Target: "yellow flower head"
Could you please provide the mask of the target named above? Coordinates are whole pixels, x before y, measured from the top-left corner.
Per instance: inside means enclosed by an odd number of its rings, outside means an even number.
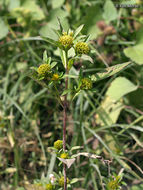
[[[66,35],[62,35],[59,39],[59,43],[60,42],[62,46],[68,49],[70,49],[72,47],[73,43],[73,37],[69,35],[65,34]]]
[[[59,180],[58,182],[59,186],[63,187],[64,185],[64,176],[62,176]],[[71,183],[70,182],[70,181],[67,177],[67,184]]]
[[[78,42],[75,47],[75,50],[77,54],[88,54],[89,52],[89,48],[87,43],[83,42]]]
[[[66,159],[70,158],[69,157],[68,153],[62,153],[60,156],[60,158]]]
[[[46,184],[46,190],[53,190],[54,189],[53,185],[49,183],[50,184]]]
[[[54,75],[53,73],[52,79],[53,81],[57,81],[59,78],[59,76],[56,72]]]
[[[58,140],[54,142],[54,148],[58,149],[58,150],[62,149],[63,145],[63,141],[62,140]]]
[[[88,78],[84,78],[81,80],[81,84],[80,88],[84,90],[84,89],[87,90],[91,89],[92,87],[92,81]]]
[[[49,64],[41,64],[38,68],[37,73],[38,71],[39,75],[44,76],[45,77],[49,72],[51,68]]]

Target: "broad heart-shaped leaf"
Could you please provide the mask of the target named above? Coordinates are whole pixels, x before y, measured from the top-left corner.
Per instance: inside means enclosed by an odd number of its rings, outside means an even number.
[[[105,69],[101,72],[95,74],[91,76],[91,80],[95,82],[99,80],[101,80],[111,76],[117,73],[122,70],[131,63],[129,62],[125,62],[127,63],[120,64],[110,67],[109,67]]]
[[[135,46],[129,47],[125,49],[124,50],[125,55],[130,58],[130,59],[134,61],[138,64],[142,65],[143,63],[143,43],[139,44]]]
[[[133,91],[137,90],[138,86],[134,85],[134,84],[124,77],[119,77],[115,79],[111,84],[106,94],[109,96],[110,96],[110,98],[117,101],[118,100],[125,95]]]
[[[4,38],[8,33],[8,28],[2,19],[0,17],[0,39]]]
[[[116,19],[118,15],[117,12],[117,11],[112,1],[110,0],[106,0],[104,7],[104,9],[103,16],[106,21],[109,22]]]

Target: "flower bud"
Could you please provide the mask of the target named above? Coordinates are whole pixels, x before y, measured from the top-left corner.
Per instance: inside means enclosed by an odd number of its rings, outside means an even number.
[[[81,84],[80,88],[83,90],[90,90],[92,87],[92,83],[91,79],[87,78],[84,78],[81,80]]]
[[[49,64],[41,64],[38,69],[37,71],[39,75],[45,77],[49,72],[51,68]]]
[[[62,140],[58,140],[54,142],[54,148],[56,148],[58,150],[62,149],[63,145],[63,141]]]
[[[69,35],[66,34],[62,36],[59,38],[60,45],[61,44],[64,48],[69,49],[72,47],[73,43],[73,37]]]
[[[77,54],[88,54],[89,52],[89,48],[87,44],[88,43],[82,42],[78,42],[75,47],[75,50]]]

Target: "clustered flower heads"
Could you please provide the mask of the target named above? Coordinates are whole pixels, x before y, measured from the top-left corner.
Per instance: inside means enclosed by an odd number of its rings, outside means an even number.
[[[62,140],[58,140],[54,142],[54,149],[55,147],[58,151],[59,150],[63,148],[63,141]]]
[[[92,88],[93,85],[91,79],[87,78],[83,78],[81,81],[81,84],[80,89],[87,90],[93,89]]]
[[[67,32],[63,32],[63,34],[64,35],[60,36],[59,41],[62,47],[66,50],[71,49],[69,48],[74,47],[75,49],[76,54],[80,55],[83,54],[88,54],[90,50],[88,44],[86,42],[82,42],[80,41],[74,44],[73,32],[70,32],[70,34],[67,34]],[[74,46],[75,44],[75,48]]]
[[[48,64],[42,64],[39,66],[37,71],[40,76],[45,77],[47,76],[51,69],[50,65]]]

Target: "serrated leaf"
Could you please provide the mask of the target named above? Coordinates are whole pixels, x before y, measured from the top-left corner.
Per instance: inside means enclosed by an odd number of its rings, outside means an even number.
[[[91,76],[91,80],[95,82],[106,78],[111,76],[126,68],[130,63],[131,62],[127,62],[127,63],[120,64],[110,67],[109,67],[105,69],[101,72],[97,73],[96,74]]]
[[[84,24],[81,25],[76,29],[74,34],[74,38],[76,38],[76,36],[80,33],[84,26]]]
[[[129,58],[137,63],[137,64],[142,65],[143,63],[143,43],[142,43],[140,44],[139,44],[135,46],[129,47],[125,49],[124,50],[125,55]]]

